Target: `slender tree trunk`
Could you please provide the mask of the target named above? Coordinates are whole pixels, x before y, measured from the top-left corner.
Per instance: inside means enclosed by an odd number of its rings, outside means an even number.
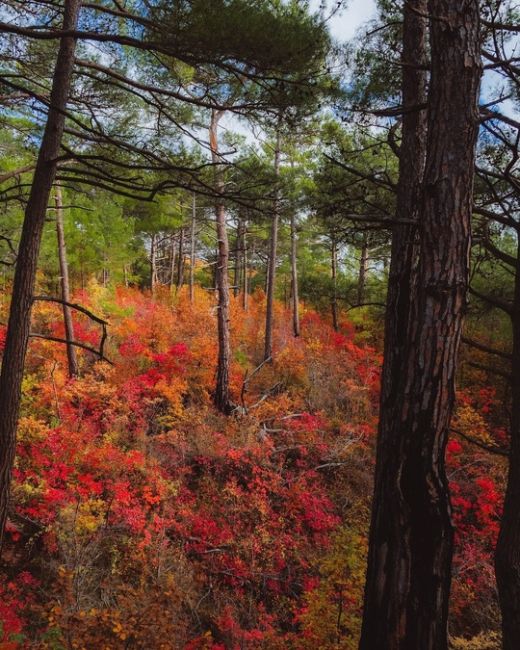
[[[295,337],[300,337],[299,298],[298,275],[297,261],[297,239],[296,216],[294,212],[291,212],[291,273],[292,301],[293,323],[293,332]]]
[[[196,241],[196,196],[194,192],[192,199],[192,216],[190,238],[190,265],[189,288],[190,302],[194,303],[194,297],[195,285],[194,281],[195,275],[195,263]]]
[[[242,239],[243,243],[243,289],[242,306],[244,311],[248,311],[249,284],[249,266],[248,259],[247,236],[247,226],[248,225],[244,224]]]
[[[362,634],[360,650],[393,650],[397,649],[446,650],[448,602],[450,588],[453,535],[444,454],[454,397],[454,373],[467,292],[475,144],[478,127],[477,97],[481,71],[479,25],[479,5],[477,0],[431,0],[428,6],[423,2],[405,3],[403,63],[415,65],[425,59],[426,32],[423,17],[427,10],[436,18],[431,21],[431,79],[428,97],[428,131],[422,197],[419,202],[410,181],[420,182],[424,144],[424,125],[419,111],[404,115],[400,161],[399,216],[415,219],[421,214],[418,265],[415,261],[413,230],[395,229],[394,236],[387,320],[379,437]],[[410,106],[424,103],[418,91],[425,83],[419,68],[403,65],[403,104]],[[404,194],[406,186],[411,193],[408,202]]]
[[[152,295],[155,291],[157,280],[157,237],[155,233],[151,234],[150,253],[150,284]]]
[[[520,646],[520,481],[520,234],[517,234],[518,244],[515,278],[515,287],[512,318],[513,332],[513,341],[511,375],[511,419],[509,469],[508,479],[499,535],[495,555],[495,567],[502,618],[502,641],[504,650],[517,650]]]
[[[331,270],[332,288],[331,307],[333,327],[335,331],[339,330],[337,299],[337,243],[334,233],[331,240]]]
[[[236,231],[234,258],[233,281],[233,293],[235,298],[238,296],[240,288],[241,281],[240,277],[241,271],[241,219],[239,218]]]
[[[230,300],[228,267],[229,259],[229,245],[225,214],[225,207],[222,197],[224,190],[224,182],[223,171],[221,167],[222,161],[219,154],[218,145],[218,123],[224,112],[212,110],[210,133],[210,144],[212,155],[212,161],[215,166],[215,188],[219,196],[215,208],[218,246],[216,269],[216,284],[218,291],[218,356],[217,377],[214,401],[217,408],[224,413],[230,413],[232,409],[229,393],[229,376],[231,351],[230,346],[229,304]]]
[[[61,297],[63,301],[63,313],[66,339],[70,342],[75,340],[74,335],[74,329],[71,309],[66,303],[70,303],[70,291],[69,274],[64,231],[62,192],[61,184],[56,181],[55,188],[56,226],[58,246],[58,250],[60,273]],[[67,342],[68,373],[71,378],[79,375],[79,369],[75,346]]]
[[[179,245],[178,267],[177,272],[177,291],[181,289],[183,285],[184,281],[184,228],[180,228]]]
[[[359,270],[358,281],[357,301],[357,305],[363,305],[365,300],[365,291],[366,279],[368,260],[368,239],[366,235],[364,235],[362,244]]]
[[[274,301],[277,255],[279,216],[279,190],[277,187],[273,207],[273,213],[271,229],[270,248],[266,294],[266,319],[265,336],[264,361],[272,358],[273,354]],[[278,128],[276,139],[274,162],[274,169],[276,182],[278,182],[280,174],[281,139],[280,128]]]
[[[65,121],[64,110],[68,102],[73,68],[76,40],[68,35],[61,39],[54,72],[50,100],[50,107],[37,161],[30,193],[25,212],[13,285],[10,311],[0,378],[0,549],[7,517],[12,469],[14,458],[24,365],[29,337],[34,285],[42,234],[52,186],[54,181]],[[70,32],[76,29],[81,4],[80,0],[66,0],[64,7],[63,29]]]
[[[172,234],[170,244],[170,265],[169,282],[169,286],[170,292],[174,286],[175,282],[176,268],[176,250],[177,248],[175,235]]]

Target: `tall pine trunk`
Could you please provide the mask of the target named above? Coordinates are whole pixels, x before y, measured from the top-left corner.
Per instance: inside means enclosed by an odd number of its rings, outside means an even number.
[[[368,261],[368,238],[366,234],[363,237],[361,252],[358,280],[357,301],[357,305],[363,305],[365,301],[365,294],[366,280]]]
[[[331,241],[331,270],[332,290],[331,303],[332,323],[335,331],[339,331],[338,311],[337,288],[337,244],[335,235],[333,233]]]
[[[425,60],[426,31],[423,18],[427,9],[434,18],[430,23],[431,47],[431,78],[428,96],[427,154],[420,198],[414,190],[420,178],[424,148],[424,125],[419,111],[406,114],[403,120],[403,139],[400,156],[399,217],[418,221],[419,245],[415,246],[413,229],[397,227],[394,232],[388,306],[380,422],[361,649],[366,650],[400,649],[447,650],[447,621],[453,537],[444,455],[454,398],[455,366],[467,293],[475,147],[478,125],[477,97],[481,72],[479,26],[479,4],[477,0],[430,0],[428,8],[424,2],[405,3],[403,67],[403,101],[405,109],[422,103],[423,73],[411,65]],[[408,200],[404,195],[406,188],[412,193]]]
[[[247,233],[247,222],[245,222],[242,233],[243,266],[243,285],[242,306],[244,311],[248,311],[249,285],[249,271]]]
[[[158,279],[157,274],[157,234],[153,233],[150,240],[150,286],[152,295],[155,291]]]
[[[290,224],[291,228],[291,270],[292,302],[293,333],[295,337],[300,337],[300,331],[299,300],[299,295],[297,257],[297,239],[296,216],[293,210],[291,214],[291,220]]]
[[[511,419],[509,469],[508,479],[499,535],[495,555],[495,566],[502,620],[503,650],[515,650],[520,647],[520,233],[517,233],[518,241],[515,275],[515,289],[512,315],[513,337],[511,376]]]
[[[193,192],[192,201],[192,215],[190,235],[190,264],[189,287],[190,302],[194,303],[195,279],[195,263],[196,241],[196,196]]]
[[[61,185],[58,181],[55,185],[56,228],[57,234],[60,275],[61,297],[63,304],[63,312],[65,332],[67,356],[68,362],[68,373],[71,378],[79,375],[79,369],[75,347],[72,342],[74,341],[74,329],[71,308],[65,303],[70,303],[70,292],[69,273],[64,230],[62,191]]]
[[[179,240],[179,254],[178,258],[177,279],[177,292],[182,288],[184,281],[184,227],[181,227],[180,231]]]
[[[229,245],[225,214],[225,206],[223,201],[224,183],[222,164],[218,148],[218,123],[224,112],[213,110],[211,118],[210,133],[210,144],[215,176],[215,189],[217,193],[217,198],[215,208],[217,237],[218,245],[216,267],[216,286],[218,293],[218,354],[217,377],[214,398],[215,405],[222,413],[230,413],[232,409],[229,393],[229,378],[231,349],[230,344],[229,306],[230,302],[229,277],[228,269],[229,257]]]
[[[13,285],[11,304],[0,377],[0,549],[2,544],[8,510],[11,479],[14,459],[24,365],[29,339],[34,286],[43,228],[52,187],[55,177],[65,121],[65,110],[68,101],[73,70],[76,41],[72,36],[63,36],[60,40],[59,49],[53,77],[49,109],[24,218]],[[76,30],[81,4],[80,0],[66,0],[64,7],[63,31],[72,31]]]
[[[275,198],[273,204],[273,210],[270,239],[270,248],[266,289],[266,317],[265,336],[264,361],[272,358],[273,352],[274,303],[276,279],[277,249],[278,245],[279,211],[279,190],[277,186],[275,193]],[[274,170],[276,183],[278,183],[280,172],[281,141],[280,128],[277,129],[274,160]]]

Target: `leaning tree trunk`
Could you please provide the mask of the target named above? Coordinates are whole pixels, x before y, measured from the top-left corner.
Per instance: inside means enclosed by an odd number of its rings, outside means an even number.
[[[60,272],[61,296],[63,303],[63,312],[65,332],[67,342],[66,346],[68,362],[68,369],[69,377],[73,378],[79,375],[79,369],[75,347],[73,343],[74,339],[74,329],[71,309],[67,303],[70,303],[70,292],[69,273],[64,232],[63,208],[61,184],[58,181],[55,185],[56,228],[57,234]]]
[[[65,120],[65,110],[68,101],[73,70],[76,40],[69,35],[61,37],[53,78],[47,121],[41,143],[23,224],[13,285],[10,311],[0,378],[0,549],[2,543],[8,509],[12,469],[14,458],[24,365],[29,338],[33,295],[41,238],[51,191],[55,177]],[[66,0],[64,7],[63,30],[71,32],[76,29],[81,4],[80,0]]]
[[[279,215],[279,190],[277,186],[275,190],[275,198],[273,204],[273,211],[270,241],[270,249],[266,290],[267,295],[264,360],[272,359],[273,351],[274,302],[276,271],[278,239]],[[274,171],[277,184],[278,183],[280,174],[280,152],[281,140],[280,129],[277,130],[274,161]]]
[[[425,59],[426,30],[423,17],[427,11],[436,18],[431,21],[431,79],[428,97],[428,119],[427,154],[420,202],[414,193],[424,151],[424,125],[419,111],[405,114],[400,161],[399,218],[416,220],[421,215],[417,268],[415,264],[413,230],[399,228],[395,231],[389,295],[377,462],[361,645],[361,650],[391,650],[400,649],[447,650],[447,621],[453,537],[444,455],[453,404],[455,365],[467,292],[475,144],[478,128],[477,96],[481,71],[479,32],[479,5],[477,0],[431,0],[405,4],[403,67],[403,101],[405,108],[424,103],[417,91],[425,85],[422,71],[415,65]],[[406,188],[412,193],[407,203]],[[402,276],[404,284],[396,286]]]
[[[214,400],[216,406],[222,413],[230,413],[232,409],[229,393],[229,378],[231,350],[230,345],[229,307],[230,299],[228,266],[229,258],[229,245],[225,214],[225,206],[223,201],[224,181],[221,158],[218,149],[218,123],[223,114],[222,111],[213,110],[211,119],[210,132],[210,144],[215,172],[215,189],[217,193],[217,200],[215,208],[218,248],[216,266],[216,287],[218,291],[218,355],[217,376]]]
[[[297,239],[296,216],[293,210],[291,214],[291,273],[292,295],[293,332],[295,337],[300,337],[299,296],[297,257]]]
[[[518,242],[515,275],[515,288],[512,314],[513,336],[512,362],[510,383],[511,389],[511,419],[509,467],[508,479],[499,535],[495,555],[495,567],[502,618],[502,641],[504,650],[517,650],[520,646],[520,481],[520,232],[517,232]]]

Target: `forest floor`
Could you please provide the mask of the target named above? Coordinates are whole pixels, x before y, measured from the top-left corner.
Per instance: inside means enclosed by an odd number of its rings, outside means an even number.
[[[236,409],[230,417],[219,414],[212,405],[216,358],[215,300],[211,292],[198,289],[193,305],[184,289],[177,296],[161,290],[155,296],[130,288],[110,290],[93,285],[73,298],[109,322],[109,337],[105,351],[113,366],[80,349],[81,377],[69,380],[64,346],[48,340],[33,338],[28,356],[14,480],[12,513],[9,521],[0,600],[0,648],[171,649],[356,648],[360,625],[381,361],[380,325],[362,310],[334,331],[326,317],[302,306],[302,336],[292,336],[290,315],[282,303],[277,303],[274,362],[262,365],[265,299],[262,291],[252,295],[247,313],[238,299],[231,301],[232,351],[231,393]],[[455,648],[494,648],[497,616],[491,555],[497,529],[498,487],[504,473],[501,464],[461,438],[449,441],[448,458],[459,544],[455,564],[451,631]],[[486,440],[489,418],[496,406],[492,389],[460,392],[456,427]],[[60,306],[41,302],[36,308],[33,331],[46,335],[64,337]],[[75,338],[96,348],[101,328],[81,314],[75,317]]]

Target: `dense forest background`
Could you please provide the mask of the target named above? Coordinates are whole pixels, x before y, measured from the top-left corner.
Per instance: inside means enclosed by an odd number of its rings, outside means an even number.
[[[520,648],[520,238],[520,100],[519,7],[513,0],[377,0],[375,17],[349,42],[334,40],[329,26],[349,3],[312,4],[303,0],[4,0],[0,8],[0,482],[0,649],[350,649],[487,650]]]

